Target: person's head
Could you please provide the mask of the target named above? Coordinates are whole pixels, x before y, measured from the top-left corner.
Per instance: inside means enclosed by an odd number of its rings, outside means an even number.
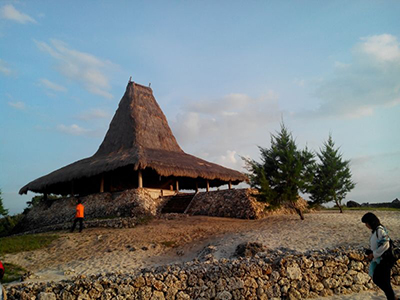
[[[362,217],[361,221],[366,224],[367,227],[373,231],[375,231],[378,226],[381,225],[380,221],[376,215],[370,212],[368,212]]]
[[[80,198],[78,198],[77,203],[79,204],[83,203],[82,202]]]

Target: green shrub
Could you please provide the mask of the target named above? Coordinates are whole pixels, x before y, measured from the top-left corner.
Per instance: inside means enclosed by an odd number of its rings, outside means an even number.
[[[18,215],[11,216],[7,216],[3,218],[0,219],[0,237],[2,237],[7,236],[11,234],[13,230],[18,224],[22,219],[24,217],[22,214],[18,214]]]
[[[17,265],[12,264],[8,263],[4,263],[5,273],[3,279],[2,278],[2,283],[7,283],[19,280],[23,274],[24,274],[28,271],[23,268]]]

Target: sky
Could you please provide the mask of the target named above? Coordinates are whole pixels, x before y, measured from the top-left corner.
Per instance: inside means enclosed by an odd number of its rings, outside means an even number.
[[[75,161],[93,155],[101,144],[131,75],[133,81],[145,85],[151,84],[154,94],[181,148],[186,152],[236,170],[245,171],[242,157],[260,158],[259,146],[269,148],[272,135],[279,131],[282,121],[288,127],[300,149],[306,147],[318,153],[330,134],[345,160],[349,160],[355,186],[344,201],[352,200],[362,203],[389,202],[400,196],[400,1],[140,1],[2,1],[0,5],[0,185],[4,206],[13,214],[22,212],[27,203],[36,194],[18,195],[19,189],[29,182]]]

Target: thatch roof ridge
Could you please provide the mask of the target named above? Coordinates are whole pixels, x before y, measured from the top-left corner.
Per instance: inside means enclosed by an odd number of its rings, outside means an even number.
[[[147,148],[164,149],[170,151],[183,152],[172,133],[165,116],[153,95],[151,88],[140,85],[130,81],[127,86],[126,91],[119,104],[119,106],[111,122],[108,130],[104,139],[95,155],[104,155],[126,149],[141,147]]]

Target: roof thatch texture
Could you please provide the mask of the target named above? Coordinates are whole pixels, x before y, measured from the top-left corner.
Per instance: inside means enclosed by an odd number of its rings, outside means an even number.
[[[247,178],[241,173],[206,161],[185,153],[179,146],[169,126],[166,118],[154,97],[151,88],[140,85],[129,81],[126,91],[112,120],[108,131],[97,152],[91,157],[77,161],[29,183],[20,189],[19,193],[23,194],[29,191],[38,192],[47,192],[48,188],[55,184],[68,182],[85,177],[90,177],[132,164],[135,170],[149,168],[153,168],[159,175],[180,177],[201,178],[211,180],[218,179],[226,182],[239,183]]]

